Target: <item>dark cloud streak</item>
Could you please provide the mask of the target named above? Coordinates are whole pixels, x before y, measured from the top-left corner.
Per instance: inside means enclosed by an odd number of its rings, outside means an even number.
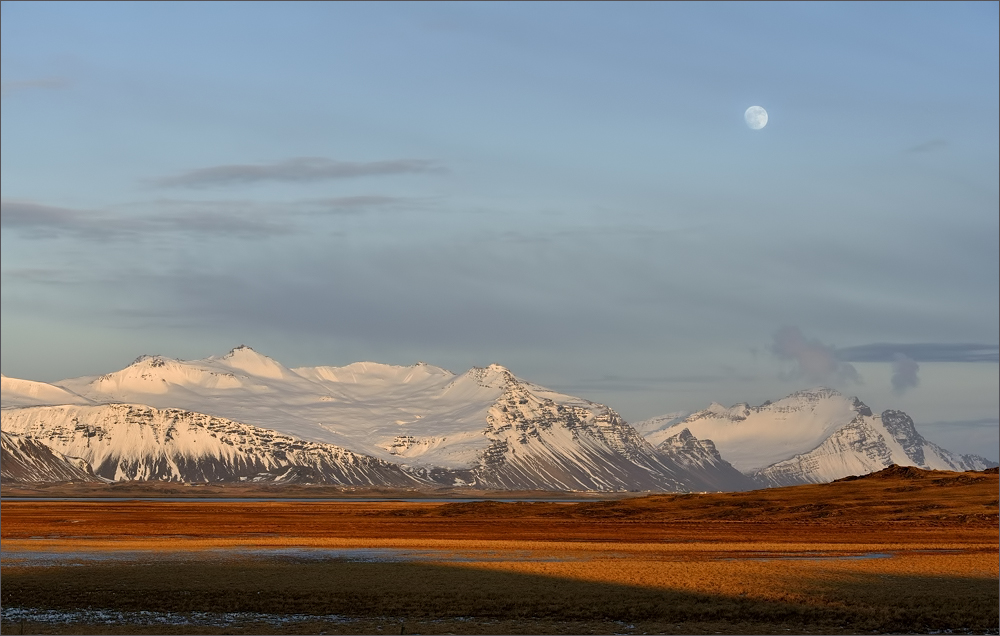
[[[35,89],[58,89],[65,88],[69,85],[69,81],[64,78],[52,77],[54,78],[43,78],[32,80],[25,80],[6,82],[0,83],[0,96],[7,97],[15,93]]]
[[[912,153],[922,153],[933,152],[943,150],[949,146],[949,144],[946,140],[940,139],[933,139],[909,148],[905,152]]]
[[[153,180],[154,184],[161,187],[184,187],[195,188],[249,184],[266,181],[289,182],[311,182],[358,177],[441,172],[441,168],[431,161],[419,159],[403,159],[369,162],[356,162],[342,161],[319,157],[297,157],[270,164],[240,164],[216,166],[191,170],[172,176]]]
[[[874,343],[839,349],[836,350],[836,355],[839,360],[846,362],[894,362],[897,355],[902,355],[916,362],[1000,362],[1000,345],[994,344],[966,343],[916,343],[906,344]]]

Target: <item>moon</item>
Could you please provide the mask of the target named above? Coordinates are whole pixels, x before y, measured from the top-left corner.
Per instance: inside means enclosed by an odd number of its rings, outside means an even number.
[[[755,105],[748,108],[745,112],[744,116],[747,126],[754,130],[759,130],[765,127],[768,121],[768,114],[764,108]]]

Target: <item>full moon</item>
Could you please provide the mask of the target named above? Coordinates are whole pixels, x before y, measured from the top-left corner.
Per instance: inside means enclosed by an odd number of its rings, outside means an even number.
[[[765,109],[759,106],[750,106],[745,112],[744,116],[747,126],[754,130],[759,130],[766,126],[768,119],[768,115]]]

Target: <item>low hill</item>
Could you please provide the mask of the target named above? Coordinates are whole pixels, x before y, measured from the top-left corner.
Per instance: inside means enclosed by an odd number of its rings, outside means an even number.
[[[549,518],[612,520],[637,522],[730,521],[761,523],[783,522],[853,524],[868,524],[884,522],[906,522],[925,525],[954,524],[998,526],[998,489],[1000,478],[996,468],[979,471],[959,472],[924,470],[913,467],[892,466],[881,471],[860,477],[852,477],[825,484],[805,485],[732,493],[652,495],[617,501],[588,502],[575,504],[478,502],[449,504],[427,511],[427,515],[452,517],[483,516],[499,518],[535,516]]]

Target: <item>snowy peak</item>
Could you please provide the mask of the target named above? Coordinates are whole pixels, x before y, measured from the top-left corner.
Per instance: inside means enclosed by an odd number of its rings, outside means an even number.
[[[844,398],[843,394],[832,388],[822,386],[818,386],[807,389],[796,391],[782,400],[812,402],[818,402],[826,399],[835,398]]]
[[[871,412],[866,406],[855,398],[849,398],[828,387],[816,387],[794,393],[776,402],[767,401],[756,407],[741,402],[729,408],[716,403],[658,432],[657,441],[661,441],[687,428],[696,438],[712,440],[722,455],[738,469],[747,472],[761,468],[813,449],[837,429],[851,421],[862,412]]]
[[[678,453],[682,451],[689,457],[702,457],[717,461],[722,461],[722,457],[711,440],[699,440],[691,433],[689,429],[685,428],[678,433],[664,440],[657,448],[659,450],[672,453]]]
[[[216,389],[237,388],[244,384],[233,373],[222,370],[213,371],[200,364],[162,357],[145,355],[138,358],[129,366],[119,371],[103,375],[91,381],[79,391],[86,393],[101,394],[120,399],[132,394],[165,394],[173,387],[198,386]],[[65,382],[73,386],[78,380]]]
[[[698,477],[710,490],[749,490],[758,486],[754,481],[741,473],[724,460],[711,440],[699,440],[685,427],[679,432],[665,440],[656,447],[657,452],[684,468],[687,474]]]
[[[226,419],[179,409],[158,409],[143,405],[109,404],[98,406],[66,406],[5,409],[2,413],[3,430],[16,432],[59,452],[86,460],[100,477],[113,480],[268,481],[288,478],[289,467],[301,467],[300,475],[312,475],[316,482],[349,485],[412,486],[419,483],[398,466],[333,445],[305,441],[275,432]]]
[[[86,404],[91,402],[83,397],[60,387],[47,383],[2,376],[0,380],[0,398],[3,408],[42,405],[67,404]]]
[[[483,388],[492,388],[504,390],[519,383],[512,373],[508,369],[498,364],[494,363],[484,368],[474,367],[465,374]]]
[[[924,469],[961,471],[986,469],[997,464],[982,457],[956,454],[927,441],[917,431],[911,418],[901,411],[886,410],[879,416],[860,414],[851,421],[837,430],[815,448],[757,471],[753,476],[766,485],[777,486],[827,482],[852,475],[861,475],[881,470],[891,465],[916,466]]]
[[[279,379],[287,377],[291,372],[282,365],[271,358],[257,352],[245,345],[240,345],[221,358],[220,362],[233,369],[250,375],[264,378]]]
[[[745,420],[752,410],[747,403],[739,403],[731,407],[726,407],[714,401],[703,411],[692,415],[691,417],[699,416],[708,417],[713,417],[721,419],[727,419],[736,422]]]

